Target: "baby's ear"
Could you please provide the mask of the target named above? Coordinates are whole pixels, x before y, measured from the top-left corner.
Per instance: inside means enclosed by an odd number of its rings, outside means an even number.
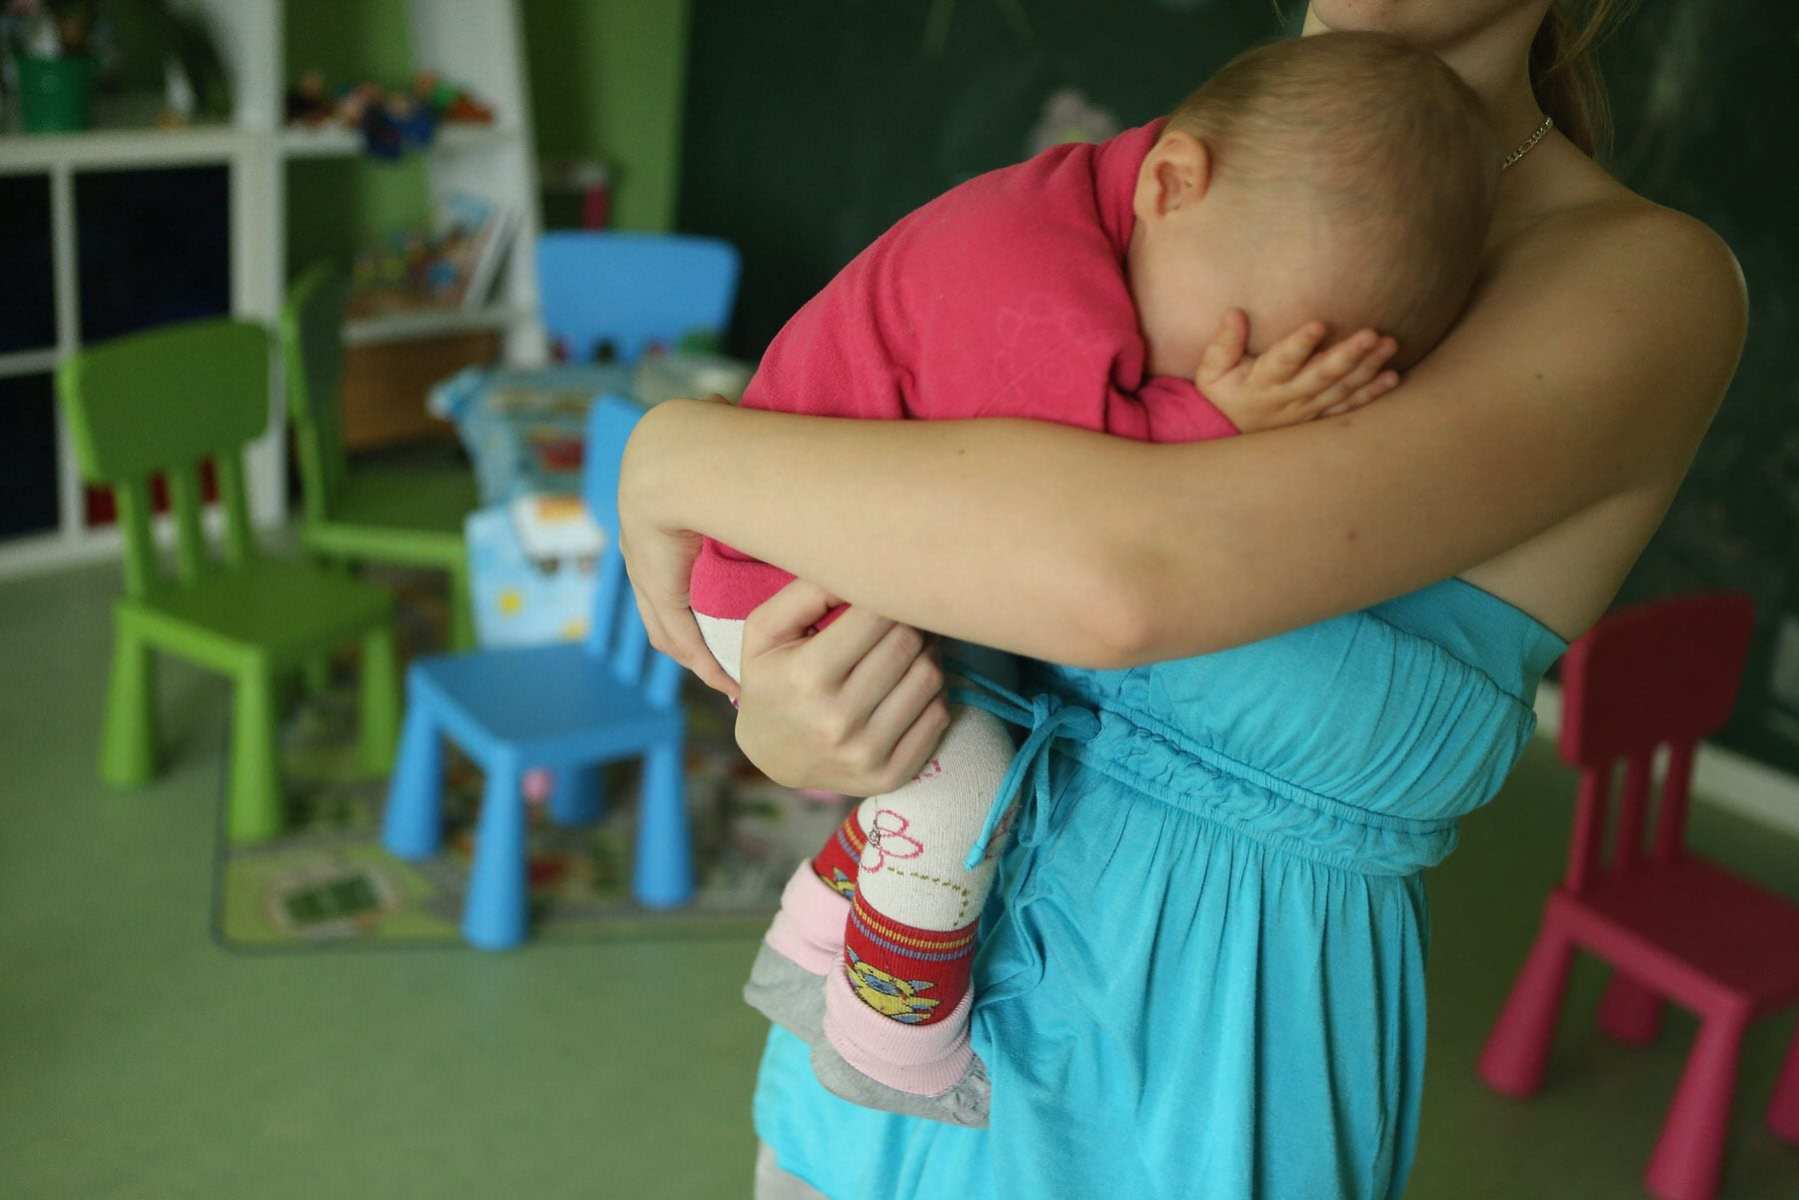
[[[1154,219],[1193,205],[1202,200],[1210,187],[1212,175],[1212,155],[1206,143],[1192,133],[1171,129],[1164,132],[1146,156],[1139,173],[1134,208],[1139,219]]]

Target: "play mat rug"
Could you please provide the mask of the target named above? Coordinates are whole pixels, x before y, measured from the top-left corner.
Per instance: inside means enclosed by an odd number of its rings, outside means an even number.
[[[389,855],[379,841],[387,781],[358,771],[355,756],[356,694],[348,678],[336,687],[297,702],[282,725],[281,768],[287,808],[285,834],[256,846],[232,847],[223,836],[223,774],[215,875],[214,927],[225,946],[246,949],[313,948],[331,946],[462,945],[459,927],[483,782],[477,767],[447,747],[443,805],[446,827],[440,854],[414,864]],[[677,910],[655,911],[638,907],[629,896],[638,767],[621,763],[607,775],[605,816],[596,824],[566,829],[552,824],[541,801],[527,804],[532,941],[752,935],[764,928],[796,863],[816,850],[843,816],[843,802],[816,801],[770,783],[743,759],[731,739],[731,708],[722,698],[693,683],[688,691],[687,793],[697,886],[693,901]],[[407,626],[407,594],[401,590],[401,643],[417,645]]]

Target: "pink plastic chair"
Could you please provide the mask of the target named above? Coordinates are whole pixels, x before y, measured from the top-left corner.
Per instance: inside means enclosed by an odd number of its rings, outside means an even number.
[[[1620,1042],[1639,1045],[1654,1040],[1664,999],[1698,1013],[1702,1023],[1644,1179],[1651,1194],[1663,1200],[1708,1200],[1715,1195],[1742,1037],[1751,1019],[1799,1002],[1799,907],[1690,854],[1684,846],[1689,784],[1696,742],[1722,727],[1733,708],[1753,626],[1753,603],[1742,593],[1717,593],[1640,605],[1611,613],[1571,647],[1564,658],[1560,756],[1583,771],[1566,879],[1549,897],[1538,937],[1482,1053],[1479,1074],[1496,1091],[1523,1098],[1540,1087],[1574,950],[1583,948],[1615,968],[1598,1014],[1601,1028]],[[1799,1037],[1794,1038],[1768,1111],[1769,1125],[1781,1139],[1799,1145]],[[1653,753],[1664,742],[1671,751],[1650,848],[1643,846]],[[1610,863],[1602,860],[1615,763],[1625,760],[1625,781]]]

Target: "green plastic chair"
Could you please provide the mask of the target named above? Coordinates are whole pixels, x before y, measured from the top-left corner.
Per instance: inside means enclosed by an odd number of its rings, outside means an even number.
[[[304,563],[264,556],[254,546],[246,505],[243,447],[268,427],[270,340],[262,327],[229,319],[168,326],[108,342],[66,360],[57,373],[58,394],[82,473],[89,482],[113,488],[125,547],[125,595],[116,602],[114,654],[101,749],[100,774],[110,784],[128,787],[144,784],[155,774],[154,650],[230,675],[235,686],[227,831],[234,842],[258,841],[277,833],[284,824],[276,757],[277,682],[345,642],[360,639],[362,645],[360,758],[370,772],[385,773],[391,766],[397,732],[399,695],[391,600],[382,590]],[[166,480],[177,535],[174,578],[162,573],[151,529],[151,478],[160,472]],[[201,463],[212,458],[224,526],[219,558],[209,557],[202,527]]]
[[[345,563],[371,562],[443,570],[450,576],[450,645],[455,650],[470,649],[475,645],[463,521],[478,503],[472,471],[349,469],[342,438],[341,393],[343,374],[342,328],[348,285],[328,263],[311,267],[292,287],[281,317],[280,332],[290,415],[295,430],[303,497],[302,545],[318,558]]]

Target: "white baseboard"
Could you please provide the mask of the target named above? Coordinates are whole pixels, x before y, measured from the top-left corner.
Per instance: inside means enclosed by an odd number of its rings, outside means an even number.
[[[1695,803],[1707,804],[1784,833],[1799,836],[1799,779],[1728,749],[1702,742],[1695,756],[1691,793]],[[1535,706],[1539,735],[1553,740],[1560,735],[1561,693],[1558,685],[1545,681],[1538,689]],[[1657,756],[1654,774],[1659,782],[1665,770],[1666,753]]]
[[[114,530],[73,539],[54,533],[32,536],[13,540],[0,551],[0,582],[92,564],[108,559],[119,559],[123,540]]]
[[[124,537],[116,526],[109,526],[72,535],[49,533],[20,538],[0,545],[0,582],[122,559]],[[283,521],[264,522],[253,519],[252,524],[259,545],[280,545],[292,532]],[[224,526],[223,514],[217,505],[208,505],[202,513],[203,534],[215,551]],[[158,545],[165,550],[175,544],[175,527],[170,513],[156,515],[152,523],[152,532]]]

